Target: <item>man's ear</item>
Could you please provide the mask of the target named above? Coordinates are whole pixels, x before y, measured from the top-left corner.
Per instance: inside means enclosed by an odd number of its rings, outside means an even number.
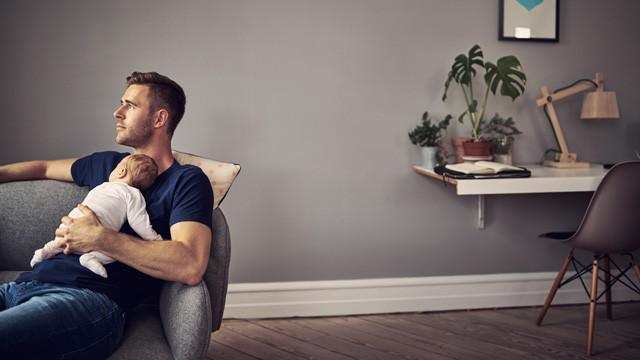
[[[154,127],[158,128],[162,127],[167,124],[169,115],[167,110],[165,109],[161,109],[159,110],[158,110],[156,119],[154,125]]]

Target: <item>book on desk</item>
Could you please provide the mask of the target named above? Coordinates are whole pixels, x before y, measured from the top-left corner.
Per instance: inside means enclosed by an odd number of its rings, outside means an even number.
[[[445,166],[439,166],[434,169],[434,172],[445,177],[456,179],[485,179],[508,178],[525,178],[531,176],[531,172],[525,168],[513,166],[495,162],[485,161],[480,161],[473,163],[469,163],[449,164]]]

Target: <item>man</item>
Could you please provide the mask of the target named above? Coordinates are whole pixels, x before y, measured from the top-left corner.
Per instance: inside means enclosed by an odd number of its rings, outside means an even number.
[[[212,190],[206,177],[199,168],[179,165],[172,155],[171,138],[184,113],[186,98],[181,87],[169,78],[158,73],[134,73],[126,79],[128,87],[121,99],[121,106],[115,113],[118,144],[133,147],[135,154],[144,154],[153,158],[158,166],[158,178],[151,188],[143,192],[153,228],[167,241],[148,242],[140,240],[127,224],[118,232],[104,228],[90,209],[79,204],[83,217],[72,219],[66,216],[61,220],[67,227],[57,229],[55,235],[61,238],[57,245],[65,248],[65,252],[35,265],[33,272],[20,275],[16,281],[0,286],[0,358],[58,358],[70,356],[95,359],[106,357],[114,350],[121,338],[126,312],[146,297],[161,279],[194,285],[200,281],[206,269],[211,239]],[[19,163],[0,167],[0,182],[35,179],[52,179],[70,181],[92,188],[107,180],[108,175],[128,153],[100,152],[83,158]],[[78,263],[79,253],[85,253],[96,249],[118,261],[105,266],[110,276],[106,279],[92,273]]]

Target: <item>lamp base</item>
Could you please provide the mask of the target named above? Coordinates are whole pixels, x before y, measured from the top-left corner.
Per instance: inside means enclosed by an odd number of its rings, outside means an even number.
[[[587,162],[577,162],[577,154],[575,153],[563,152],[565,153],[555,153],[555,160],[544,160],[544,166],[558,168],[587,168],[591,165]]]
[[[548,167],[559,168],[587,168],[591,165],[587,162],[564,162],[549,160],[545,160],[544,162],[544,166]]]

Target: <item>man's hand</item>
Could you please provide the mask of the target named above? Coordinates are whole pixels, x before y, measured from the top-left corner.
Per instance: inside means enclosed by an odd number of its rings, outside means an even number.
[[[79,252],[83,253],[96,250],[148,275],[165,280],[181,282],[190,285],[196,285],[201,279],[207,267],[211,242],[211,231],[209,227],[197,222],[180,222],[173,225],[170,229],[172,239],[163,241],[143,241],[139,238],[108,229],[102,226],[94,213],[86,206],[78,205],[79,210],[85,215],[81,217],[73,219],[67,216],[62,219],[62,223],[68,227],[56,229],[56,236],[61,238],[58,242],[58,246],[65,248],[64,253],[69,254]]]
[[[100,250],[100,240],[105,237],[101,235],[108,230],[102,226],[94,212],[86,206],[79,204],[78,208],[84,216],[75,219],[67,216],[63,217],[61,221],[66,227],[58,228],[55,233],[57,237],[62,238],[58,242],[58,247],[65,248],[64,254],[79,253],[85,253],[94,250]]]

